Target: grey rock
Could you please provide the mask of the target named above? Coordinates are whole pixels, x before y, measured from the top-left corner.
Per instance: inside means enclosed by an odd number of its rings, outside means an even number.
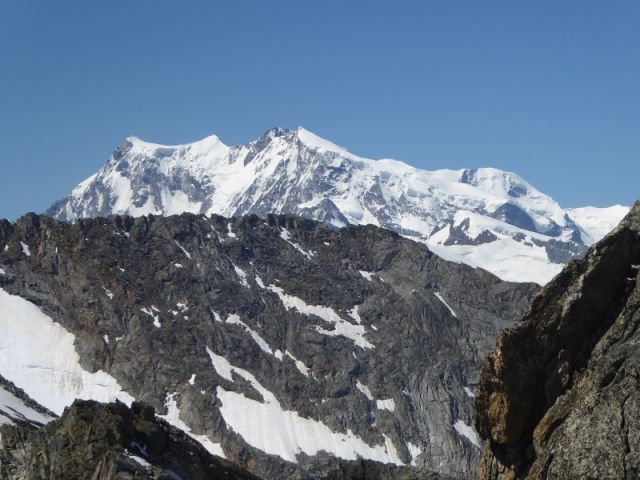
[[[341,433],[352,432],[370,446],[385,444],[385,435],[407,468],[414,461],[416,471],[429,471],[461,478],[473,477],[481,450],[452,427],[458,420],[474,425],[474,403],[469,394],[477,385],[483,359],[489,354],[497,333],[520,315],[538,289],[537,285],[505,283],[486,271],[442,260],[421,244],[374,226],[351,226],[338,230],[311,220],[285,215],[249,216],[232,219],[189,214],[167,217],[113,217],[81,220],[70,225],[30,213],[14,224],[0,221],[0,265],[7,274],[0,277],[0,288],[31,301],[76,336],[76,350],[85,369],[108,371],[128,393],[165,414],[168,395],[173,395],[183,420],[195,434],[205,435],[223,447],[226,457],[263,478],[323,478],[344,462],[328,454],[298,455],[296,464],[254,448],[224,420],[218,387],[261,402],[263,396],[248,382],[236,374],[230,382],[214,370],[206,348],[249,373],[287,409]],[[354,311],[356,305],[365,339],[373,348],[363,348],[320,317],[285,307],[276,289],[310,304],[332,308],[345,325],[358,326]],[[287,354],[277,359],[276,352],[288,352],[310,370],[306,377]],[[140,309],[157,308],[161,329]],[[379,409],[375,400],[393,399],[395,411]],[[248,329],[260,336],[273,353],[267,353]],[[19,242],[28,243],[32,256],[24,256]],[[422,453],[413,459],[408,444],[416,445]],[[359,390],[358,383],[367,386],[374,401]],[[246,326],[228,321],[235,314]]]
[[[130,409],[122,403],[108,404],[79,400],[66,409],[62,417],[37,430],[13,426],[0,426],[2,441],[0,452],[0,477],[6,480],[120,480],[143,479],[174,480],[179,479],[202,480],[209,479],[232,480],[259,480],[258,478],[227,461],[212,455],[186,434],[156,417],[152,407],[134,403]]]
[[[511,203],[505,203],[497,208],[497,209],[489,215],[492,217],[501,220],[529,231],[537,231],[535,224],[530,216],[521,208]]]

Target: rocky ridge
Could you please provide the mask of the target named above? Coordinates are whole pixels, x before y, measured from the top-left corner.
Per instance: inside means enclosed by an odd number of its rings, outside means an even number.
[[[199,444],[183,432],[155,416],[153,408],[134,402],[130,409],[124,403],[102,404],[92,401],[76,401],[64,411],[62,417],[38,429],[27,429],[17,426],[0,426],[2,438],[0,453],[0,477],[6,480],[46,479],[51,480],[85,480],[178,479],[201,480],[209,479],[232,480],[259,480],[258,478],[223,459],[212,456]]]
[[[498,332],[520,314],[538,289],[535,285],[505,283],[486,271],[442,260],[421,244],[373,226],[349,226],[338,230],[313,221],[285,215],[249,216],[235,219],[190,214],[168,217],[121,217],[81,220],[72,225],[31,214],[14,223],[0,222],[0,326],[7,340],[0,350],[0,373],[58,415],[76,397],[101,400],[143,401],[153,406],[158,414],[200,442],[211,453],[222,455],[263,478],[322,478],[348,461],[359,457],[372,462],[466,478],[473,477],[480,453],[474,425],[473,392],[484,360]],[[39,331],[46,341],[37,344]]]
[[[602,479],[630,479],[640,477],[640,318],[640,201],[615,230],[589,250],[584,260],[571,262],[536,298],[522,320],[501,336],[483,371],[476,401],[478,413],[476,426],[486,445],[480,468],[480,478],[484,480],[579,478]]]

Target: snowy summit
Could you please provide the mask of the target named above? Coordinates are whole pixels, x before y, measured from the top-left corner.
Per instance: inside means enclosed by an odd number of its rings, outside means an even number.
[[[127,138],[98,172],[79,184],[68,197],[54,204],[46,213],[54,218],[73,222],[80,218],[121,214],[140,216],[149,214],[170,215],[186,212],[235,216],[247,214],[290,213],[323,221],[338,227],[348,224],[373,224],[428,244],[433,251],[444,258],[483,268],[506,280],[546,283],[571,259],[578,256],[615,226],[628,211],[628,207],[562,209],[553,199],[539,191],[516,174],[491,168],[425,171],[396,160],[373,160],[359,157],[301,127],[294,131],[273,127],[258,139],[245,145],[227,146],[215,135],[190,144],[168,146],[146,142],[136,137]]]

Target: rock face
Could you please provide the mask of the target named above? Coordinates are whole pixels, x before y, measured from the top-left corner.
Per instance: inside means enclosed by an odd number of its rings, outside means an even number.
[[[477,399],[477,428],[487,446],[481,462],[480,479],[554,479],[565,478],[628,479],[640,477],[640,290],[638,284],[640,265],[640,203],[636,203],[630,213],[614,231],[589,250],[584,260],[573,262],[539,294],[522,320],[501,336],[483,371]]]
[[[0,222],[0,373],[58,415],[76,397],[100,400],[143,401],[208,449],[265,478],[321,478],[345,463],[359,458],[382,464],[469,478],[475,474],[480,451],[474,428],[473,391],[478,382],[482,361],[489,353],[497,333],[519,316],[538,290],[537,285],[505,283],[486,271],[442,260],[421,244],[373,226],[351,226],[338,230],[313,221],[289,216],[248,217],[229,219],[217,216],[127,217],[81,220],[72,225],[29,214],[15,223]]]
[[[325,479],[329,480],[443,480],[452,479],[430,472],[416,468],[393,466],[386,465],[375,462],[363,460],[363,461],[346,462],[342,464],[335,470],[330,472]]]
[[[0,450],[0,478],[7,480],[44,479],[49,480],[77,480],[182,479],[259,480],[258,478],[227,461],[209,454],[201,445],[180,430],[157,418],[152,407],[134,403],[130,409],[124,403],[102,404],[92,401],[76,401],[72,406],[67,408],[61,418],[48,423],[45,427],[35,430],[14,426],[1,426],[2,444]]]
[[[293,214],[338,226],[349,224],[373,224],[428,243],[431,249],[444,258],[484,268],[505,280],[545,283],[569,260],[583,254],[587,247],[614,227],[627,211],[627,207],[563,209],[552,199],[515,174],[490,168],[428,171],[420,170],[401,162],[387,159],[376,161],[362,158],[302,128],[296,131],[274,128],[249,144],[227,147],[215,135],[187,145],[169,146],[148,143],[132,136],[118,147],[103,168],[77,186],[68,197],[53,205],[45,214],[64,221],[120,214],[139,216],[148,214],[169,215],[185,212],[231,216],[255,214],[263,217],[272,213]]]

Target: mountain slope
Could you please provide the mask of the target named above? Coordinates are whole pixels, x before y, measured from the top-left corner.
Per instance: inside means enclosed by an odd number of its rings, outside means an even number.
[[[585,246],[597,240],[617,223],[627,210],[623,207],[567,211],[515,174],[489,168],[479,169],[424,171],[395,160],[371,160],[359,157],[301,128],[296,131],[272,128],[260,138],[245,145],[227,147],[215,135],[191,144],[172,146],[152,144],[131,136],[118,147],[104,167],[76,187],[67,198],[54,204],[45,214],[66,221],[117,214],[140,216],[148,214],[169,215],[185,212],[231,216],[250,214],[288,213],[318,220],[337,226],[348,224],[373,224],[428,243],[432,249],[445,258],[482,267],[506,280],[545,283],[569,260],[584,253]]]
[[[212,453],[226,457],[264,478],[319,478],[346,461],[360,459],[471,478],[480,453],[474,429],[473,391],[496,334],[522,312],[538,288],[532,284],[509,284],[485,271],[444,261],[420,244],[374,226],[350,226],[338,230],[317,222],[289,216],[226,218],[217,216],[121,217],[81,220],[72,225],[29,214],[16,223],[0,222],[0,331],[11,333],[0,349],[0,373],[57,414],[75,398],[148,402],[170,423],[184,430]],[[51,342],[35,341],[41,334]]]
[[[614,231],[590,249],[584,260],[572,263],[542,291],[522,320],[501,336],[483,371],[477,399],[478,416],[477,425],[480,435],[487,440],[480,473],[481,479],[538,479],[571,478],[626,479],[640,477],[640,299],[640,201]]]

